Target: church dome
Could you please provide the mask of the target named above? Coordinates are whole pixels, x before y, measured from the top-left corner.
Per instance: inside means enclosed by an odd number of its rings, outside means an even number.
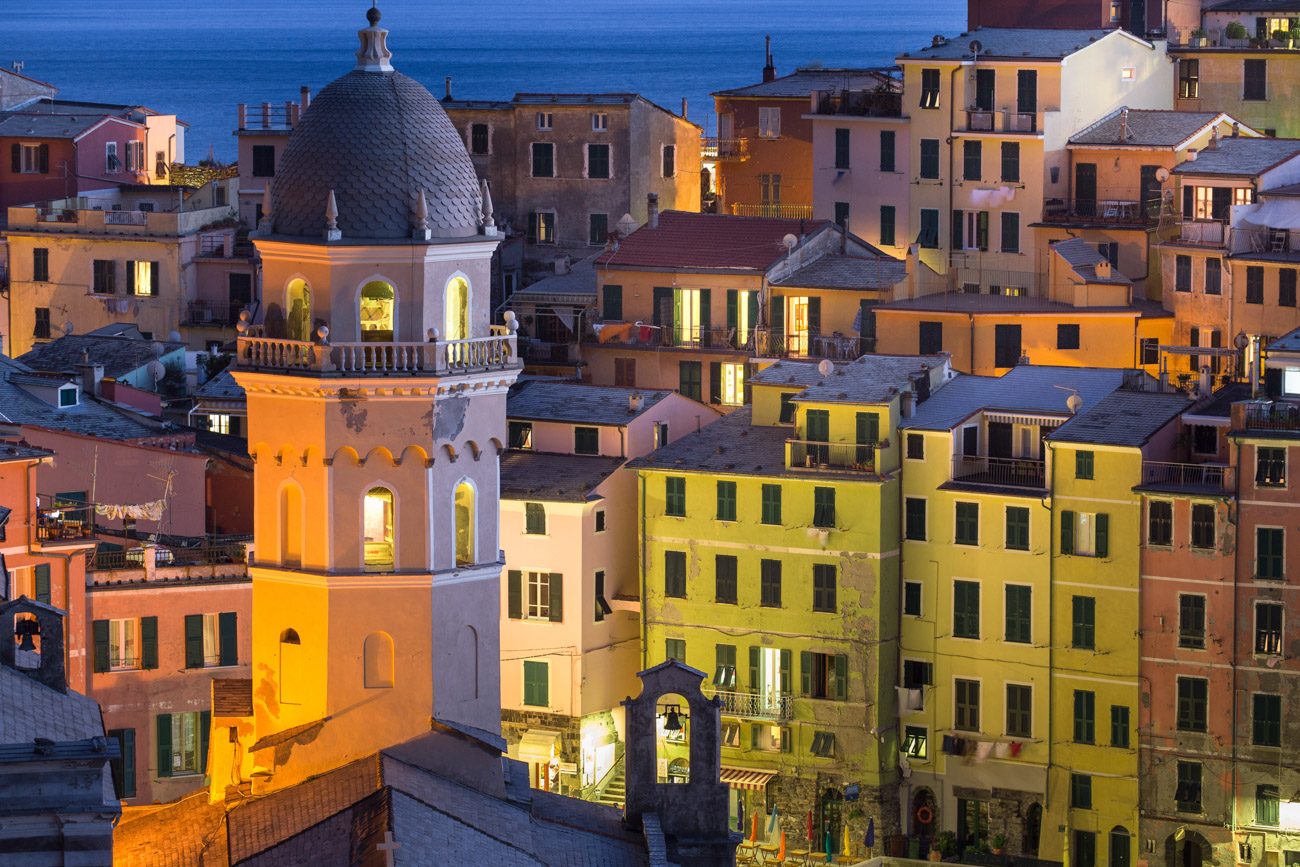
[[[344,240],[410,239],[417,222],[419,192],[423,189],[427,202],[427,226],[434,238],[456,238],[477,234],[480,211],[479,183],[463,141],[437,99],[417,81],[393,70],[385,43],[387,31],[377,27],[378,12],[371,9],[371,26],[358,31],[361,41],[357,68],[323,88],[303,113],[278,162],[272,188],[270,223],[277,234],[320,238],[325,230],[330,191],[336,196],[338,226]]]

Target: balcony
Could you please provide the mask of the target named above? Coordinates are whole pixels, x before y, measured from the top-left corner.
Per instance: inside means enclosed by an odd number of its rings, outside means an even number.
[[[1147,225],[1153,223],[1159,215],[1160,202],[1158,198],[1144,201],[1114,198],[1072,199],[1050,198],[1045,201],[1042,220],[1046,223],[1093,223]]]
[[[713,695],[722,702],[722,715],[748,719],[774,721],[786,721],[793,718],[792,697],[784,694],[780,695],[767,693],[755,694],[731,691],[718,691]]]
[[[237,324],[240,312],[244,309],[244,305],[232,305],[195,301],[188,304],[183,324],[193,326],[232,327]]]
[[[794,220],[812,220],[812,204],[750,203],[732,203],[731,208],[731,213],[738,216],[761,217],[767,217]]]
[[[525,337],[519,340],[519,347],[523,361],[527,364],[538,365],[574,365],[580,361],[579,347],[577,343],[542,341]]]
[[[714,137],[701,137],[701,158],[705,161],[728,162],[740,162],[749,159],[748,139],[742,138],[722,138]]]
[[[490,337],[422,343],[367,342],[318,344],[313,342],[257,337],[239,337],[237,354],[238,366],[248,369],[291,373],[357,376],[396,375],[434,376],[495,370],[519,369],[521,365],[514,335],[494,335]]]
[[[804,470],[861,473],[874,473],[875,446],[839,443],[811,442],[791,439],[787,441],[787,466],[792,470]]]
[[[230,205],[173,212],[133,210],[114,210],[110,207],[79,207],[85,200],[70,199],[8,208],[9,229],[118,235],[178,236],[192,234],[213,223],[236,216],[235,208]]]
[[[280,131],[288,132],[297,124],[301,114],[300,104],[287,100],[284,104],[274,104],[267,102],[253,105],[250,112],[248,104],[237,104],[237,129],[241,131],[247,130]]]
[[[864,91],[814,92],[814,114],[825,115],[872,117],[902,117],[902,93],[885,90]]]
[[[1180,224],[1180,233],[1177,243],[1199,246],[1222,248],[1226,245],[1226,241],[1228,234],[1226,221],[1218,220],[1183,220]]]
[[[50,495],[39,494],[37,498],[37,538],[42,545],[55,545],[88,541],[95,537],[94,504],[62,502]]]
[[[958,455],[953,457],[951,480],[965,484],[1034,489],[1040,490],[1045,489],[1045,464],[1043,460],[1024,458],[1001,458],[970,455]]]
[[[965,110],[966,120],[966,132],[1033,133],[1039,131],[1038,116],[1036,112],[1015,112],[1007,110],[1001,110],[972,108]]]
[[[1226,465],[1209,463],[1201,464],[1143,461],[1140,488],[1177,492],[1220,494],[1233,492],[1235,488],[1235,468]]]
[[[1248,404],[1245,408],[1244,427],[1249,430],[1288,432],[1300,432],[1300,405],[1276,402],[1270,403]]]

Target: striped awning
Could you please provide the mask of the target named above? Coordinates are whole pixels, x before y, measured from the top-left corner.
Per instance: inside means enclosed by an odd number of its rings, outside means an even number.
[[[985,410],[984,414],[985,420],[989,422],[1010,424],[1031,425],[1046,427],[1057,427],[1069,419],[1065,416],[1035,415],[1016,413],[989,411]]]
[[[775,776],[775,772],[744,768],[727,767],[723,766],[721,770],[720,781],[727,784],[732,788],[738,789],[759,791],[764,789],[768,781]]]

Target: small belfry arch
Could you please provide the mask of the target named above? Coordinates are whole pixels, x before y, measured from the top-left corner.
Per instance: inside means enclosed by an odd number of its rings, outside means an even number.
[[[363,644],[364,687],[368,689],[389,688],[394,687],[394,645],[391,636],[385,632],[377,631],[367,636]]]
[[[468,278],[463,272],[457,271],[447,281],[444,291],[444,339],[451,341],[468,339],[470,335],[471,285]]]
[[[294,479],[287,479],[281,485],[278,494],[279,512],[280,560],[285,567],[301,567],[305,548],[305,499],[301,486]]]
[[[296,275],[285,284],[285,334],[291,340],[308,341],[312,339],[313,324],[312,291],[310,285],[303,277]]]
[[[286,704],[300,704],[303,686],[301,676],[301,641],[296,629],[287,628],[280,633],[279,646],[279,672],[280,702]]]
[[[358,286],[357,299],[359,340],[366,342],[392,342],[395,338],[397,327],[398,301],[396,289],[393,283],[382,275],[373,275]]]
[[[364,495],[362,505],[362,533],[364,569],[368,572],[390,572],[396,569],[396,549],[395,540],[397,503],[393,487],[385,482],[375,482]]]
[[[477,533],[477,505],[478,493],[476,487],[470,479],[462,478],[457,484],[454,490],[455,542],[456,566],[475,564],[478,542]]]

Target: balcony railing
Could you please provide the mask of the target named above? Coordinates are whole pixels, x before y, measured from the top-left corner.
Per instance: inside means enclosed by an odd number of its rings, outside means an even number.
[[[816,100],[815,114],[882,117],[902,117],[902,92],[880,91],[842,91],[835,93],[821,93]]]
[[[766,217],[785,219],[812,219],[812,204],[750,203],[732,203],[731,208],[732,214],[737,216]]]
[[[1300,431],[1300,406],[1282,403],[1250,405],[1246,407],[1245,422],[1247,429],[1292,432]]]
[[[1154,221],[1159,215],[1160,199],[1152,199],[1144,201],[1107,198],[1083,199],[1068,199],[1052,198],[1044,201],[1043,222],[1095,222],[1125,224],[1145,224]]]
[[[1141,486],[1166,489],[1217,493],[1232,492],[1235,488],[1235,469],[1226,465],[1216,464],[1199,464],[1144,461],[1142,465]]]
[[[790,695],[766,693],[757,694],[731,691],[717,691],[714,696],[722,701],[722,714],[741,718],[780,721],[793,719],[792,699]]]
[[[1045,461],[1026,458],[997,458],[993,457],[958,455],[952,459],[952,480],[968,484],[980,484],[996,486],[1044,489],[1045,485]]]
[[[199,301],[188,303],[185,324],[200,326],[233,326],[238,323],[239,314],[245,307],[241,305],[215,304]]]
[[[51,544],[84,541],[95,537],[94,504],[61,502],[55,497],[48,495],[38,495],[37,518],[37,536],[40,541]]]
[[[866,444],[862,445],[854,444],[814,442],[788,439],[788,468],[827,471],[839,471],[869,473],[874,472],[875,445]]]
[[[441,375],[449,373],[516,368],[521,366],[514,335],[422,343],[362,342],[319,344],[311,342],[258,337],[239,337],[238,342],[238,362],[241,367],[315,373],[339,373],[351,375]]]
[[[533,339],[524,338],[519,341],[519,348],[524,362],[532,364],[573,364],[579,361],[579,346],[575,343],[562,343],[541,341]]]
[[[239,130],[253,129],[258,130],[283,130],[287,131],[296,125],[301,115],[300,104],[288,100],[284,104],[264,102],[258,105],[253,103],[250,110],[249,104],[237,104],[237,121]]]
[[[1225,247],[1227,236],[1226,222],[1218,220],[1184,220],[1180,225],[1180,243],[1202,246],[1219,247]]]
[[[967,129],[971,131],[994,131],[994,120],[995,112],[991,110],[974,110],[966,110],[967,120]]]
[[[718,161],[743,161],[749,158],[748,140],[744,138],[723,138],[715,137],[701,137],[701,155],[703,160]]]

